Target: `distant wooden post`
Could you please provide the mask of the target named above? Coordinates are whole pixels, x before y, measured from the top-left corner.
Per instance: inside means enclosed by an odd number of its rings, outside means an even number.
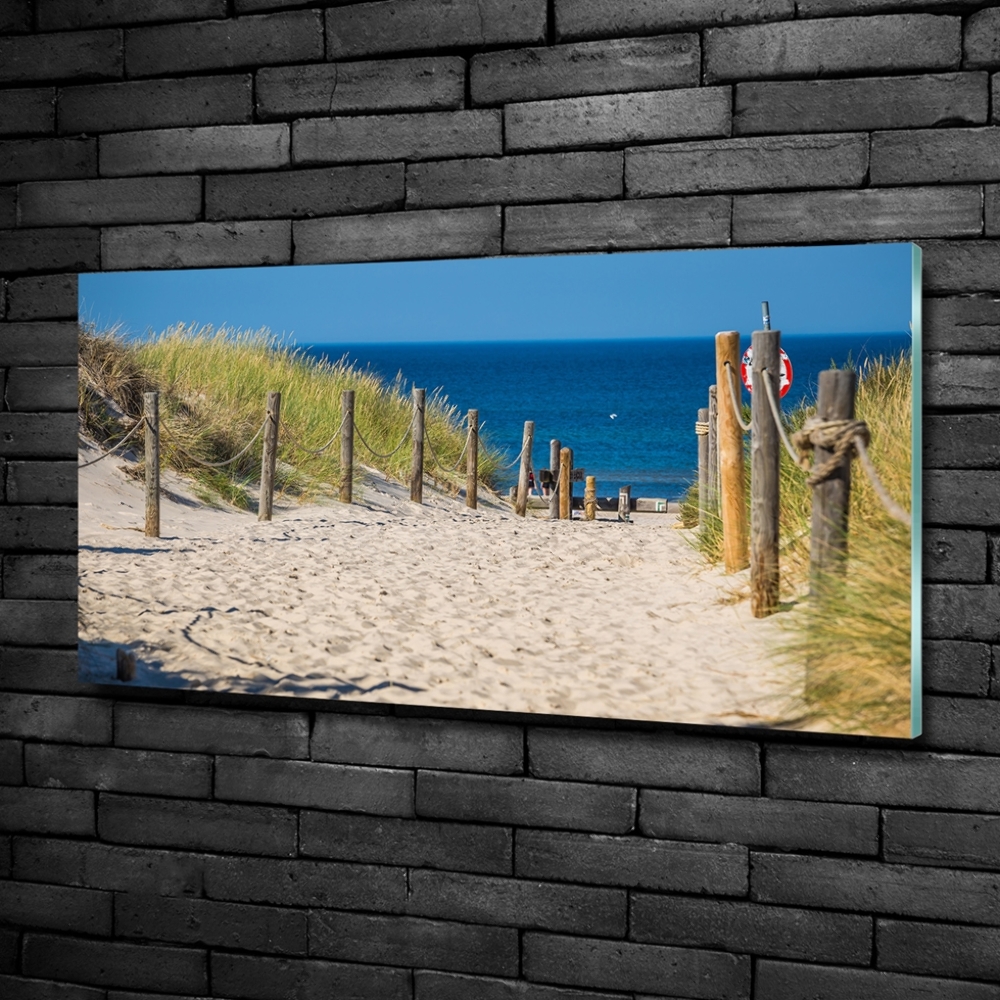
[[[413,400],[412,439],[412,457],[410,483],[410,500],[421,505],[422,501],[424,458],[425,406],[426,389],[414,387],[412,396]]]
[[[734,573],[748,566],[748,548],[743,440],[743,433],[734,410],[730,385],[730,370],[736,383],[736,399],[740,400],[739,362],[739,332],[727,331],[716,334],[716,374],[718,390],[718,435],[721,513],[723,530],[723,557],[726,572]]]
[[[272,520],[275,478],[278,444],[278,436],[281,396],[280,392],[270,392],[267,394],[265,427],[264,432],[258,521],[268,521]]]
[[[467,465],[466,506],[476,510],[478,501],[478,452],[479,430],[479,411],[471,408],[468,412],[468,430]]]
[[[569,517],[572,517],[574,485],[574,450],[569,447],[569,471],[566,491],[568,508],[570,512]]]
[[[522,517],[526,516],[527,502],[528,498],[529,472],[531,468],[531,457],[535,425],[534,421],[528,420],[524,422],[520,465],[517,494],[515,509],[516,514]]]
[[[751,397],[751,522],[750,547],[751,612],[757,619],[777,612],[779,596],[779,482],[780,438],[767,395],[765,379],[769,379],[775,400],[779,399],[781,362],[780,357],[780,331],[767,329],[754,331],[752,335],[753,361],[751,374],[753,390]]]
[[[159,393],[154,391],[144,393],[144,415],[146,423],[144,430],[145,452],[144,456],[145,476],[145,520],[144,535],[151,537],[160,537],[160,504],[159,487],[160,471],[159,422],[158,409]]]
[[[571,519],[571,492],[570,483],[572,471],[571,449],[564,447],[560,449],[559,478],[559,519]]]
[[[342,394],[342,420],[340,454],[341,480],[339,498],[342,502],[350,504],[352,501],[353,483],[354,419],[355,397],[355,390],[345,390]]]
[[[719,460],[718,447],[718,415],[717,386],[712,384],[709,388],[708,423],[708,433],[707,437],[708,451],[708,488],[709,510],[714,515],[718,513],[718,499],[719,479],[718,464]]]
[[[585,482],[584,505],[584,519],[591,521],[596,519],[597,504],[596,483],[596,476],[587,476]]]
[[[618,520],[621,522],[629,522],[631,510],[631,485],[620,487],[618,502]]]
[[[561,477],[561,442],[557,439],[550,439],[550,468],[553,479],[550,496],[549,519],[559,519],[561,515],[559,482]]]
[[[116,647],[116,679],[120,681],[129,682],[135,679],[137,663],[137,658],[135,653],[122,647]]]
[[[708,425],[709,412],[708,408],[699,408],[696,429],[698,452],[698,492],[699,526],[703,531],[707,524],[707,513],[709,506],[709,490]]]
[[[821,591],[823,577],[832,572],[843,571],[846,565],[851,477],[849,463],[845,462],[830,478],[812,489],[811,547],[810,554],[810,590],[814,595]],[[856,382],[855,372],[848,369],[830,369],[820,372],[817,399],[817,416],[824,420],[854,419]],[[832,453],[829,449],[816,447],[814,453],[814,462],[818,465],[828,459]]]

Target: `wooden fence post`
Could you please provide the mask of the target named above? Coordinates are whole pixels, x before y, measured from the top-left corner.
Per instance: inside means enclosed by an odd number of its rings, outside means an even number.
[[[844,571],[846,564],[851,476],[849,461],[845,463],[829,478],[812,489],[811,545],[810,552],[810,591],[814,595],[821,591],[824,576],[832,572]],[[854,419],[856,376],[852,369],[830,369],[820,372],[817,399],[817,416],[824,420]],[[830,458],[832,451],[817,446],[814,451],[814,463],[818,465]]]
[[[748,566],[748,549],[743,434],[738,418],[740,414],[734,411],[730,379],[732,372],[737,402],[740,398],[739,355],[739,332],[727,331],[716,334],[716,377],[718,389],[718,434],[721,515],[723,530],[723,557],[726,572],[734,573]]]
[[[571,451],[567,446],[560,449],[559,478],[559,519],[571,519],[571,495],[570,482],[572,471],[572,464]]]
[[[698,453],[698,507],[699,515],[698,522],[701,530],[705,530],[707,523],[707,513],[709,506],[708,418],[709,414],[708,408],[700,408],[697,412],[697,422],[696,429]]]
[[[479,432],[479,411],[475,409],[470,409],[467,416],[468,422],[467,473],[466,496],[466,506],[472,509],[477,509],[478,497],[478,454]]]
[[[410,486],[410,500],[421,505],[422,501],[424,458],[425,404],[426,389],[414,387],[412,396],[413,400],[412,439],[412,456]]]
[[[144,392],[144,415],[146,422],[144,433],[145,451],[144,455],[145,477],[145,518],[144,535],[151,537],[160,537],[160,499],[159,482],[160,476],[159,417],[158,412],[159,392]]]
[[[550,469],[553,479],[551,488],[549,512],[549,519],[559,519],[561,515],[559,482],[561,477],[561,442],[557,439],[550,439]]]
[[[587,476],[585,482],[584,505],[584,519],[592,521],[596,519],[597,502],[596,487],[596,476]]]
[[[353,483],[354,420],[355,396],[355,390],[345,390],[342,394],[342,423],[340,453],[341,479],[339,499],[343,502],[348,504],[352,503]]]
[[[266,403],[266,414],[263,443],[258,521],[270,521],[272,517],[277,454],[281,396],[280,392],[268,392]]]
[[[618,520],[622,522],[630,522],[631,504],[631,486],[627,485],[620,487],[618,501]]]
[[[714,515],[718,514],[719,464],[718,445],[718,415],[717,386],[712,384],[709,388],[708,423],[708,433],[707,437],[708,451],[708,488],[709,510]]]
[[[779,399],[781,362],[780,357],[780,331],[767,329],[754,331],[752,335],[753,360],[751,376],[753,389],[751,396],[751,523],[750,550],[751,613],[758,619],[777,612],[779,597],[779,482],[780,442],[777,424],[772,413],[764,380],[769,379],[775,400]]]
[[[531,456],[535,423],[530,420],[524,421],[521,455],[515,513],[522,517],[526,516],[528,493],[528,478],[531,465]]]

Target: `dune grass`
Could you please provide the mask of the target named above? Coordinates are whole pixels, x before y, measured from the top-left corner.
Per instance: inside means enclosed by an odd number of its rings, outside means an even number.
[[[101,443],[114,443],[142,412],[144,391],[160,390],[162,464],[191,476],[202,499],[254,509],[254,486],[259,483],[261,445],[259,440],[242,459],[222,470],[205,469],[197,462],[222,462],[239,452],[263,424],[267,391],[281,391],[281,428],[276,486],[279,492],[304,501],[334,494],[341,477],[339,439],[319,456],[304,449],[319,449],[341,427],[341,393],[349,388],[355,391],[355,425],[374,450],[385,455],[394,449],[409,428],[412,412],[411,398],[400,377],[388,384],[374,373],[340,362],[317,361],[280,342],[266,330],[247,331],[178,325],[148,340],[126,342],[114,331],[80,331],[80,410],[83,427]],[[424,431],[445,470],[455,465],[466,442],[464,416],[441,394],[428,394]],[[376,458],[355,438],[355,471],[361,462],[404,482],[409,476],[411,449],[408,442],[389,459]],[[441,471],[425,446],[425,474],[455,492],[465,482],[464,461],[459,471]],[[500,456],[481,444],[479,455],[480,481],[488,487]]]

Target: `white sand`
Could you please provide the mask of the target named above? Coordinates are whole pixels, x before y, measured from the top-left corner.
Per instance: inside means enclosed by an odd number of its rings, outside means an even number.
[[[672,515],[637,515],[630,525],[603,514],[596,522],[519,519],[498,502],[483,503],[478,511],[428,488],[423,507],[410,503],[407,489],[369,472],[352,506],[277,504],[273,522],[260,524],[253,514],[214,509],[196,501],[180,476],[165,474],[160,539],[144,538],[142,486],[125,477],[112,457],[80,472],[81,672],[86,679],[114,683],[116,646],[129,647],[139,658],[136,684],[440,706],[708,724],[760,725],[781,722],[796,714],[802,678],[768,656],[781,636],[779,618],[753,620],[747,600],[733,601],[732,594],[746,588],[746,575],[729,576],[705,566]]]

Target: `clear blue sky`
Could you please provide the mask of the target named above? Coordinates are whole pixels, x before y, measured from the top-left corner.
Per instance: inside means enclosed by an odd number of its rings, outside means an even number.
[[[103,328],[119,322],[131,336],[160,331],[179,322],[252,329],[266,327],[301,344],[350,344],[387,342],[689,336],[736,328],[746,335],[761,325],[760,300],[769,300],[773,326],[788,334],[908,331],[911,302],[910,244],[859,245],[491,258],[416,262],[90,274],[80,275],[81,316]]]

